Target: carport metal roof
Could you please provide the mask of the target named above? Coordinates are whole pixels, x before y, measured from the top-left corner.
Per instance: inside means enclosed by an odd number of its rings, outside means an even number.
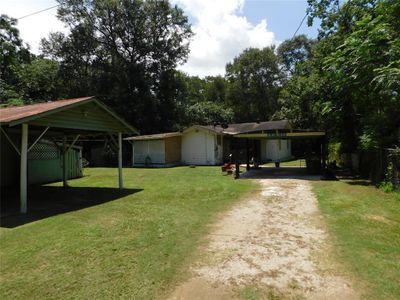
[[[80,98],[53,101],[28,105],[4,108],[0,108],[0,124],[11,127],[25,123],[36,126],[49,126],[54,130],[58,128],[67,129],[86,131],[119,132],[130,134],[134,133],[138,134],[138,131],[130,125],[104,104],[93,97],[84,97]]]
[[[63,147],[60,149],[63,157],[63,179],[64,187],[67,187],[67,172],[66,153],[75,143],[79,138],[81,134],[90,135],[96,135],[100,133],[106,133],[110,135],[112,139],[118,147],[118,162],[119,188],[123,189],[122,176],[122,134],[138,134],[138,131],[126,122],[108,107],[93,97],[84,97],[72,99],[62,100],[40,103],[16,107],[0,108],[0,130],[16,151],[20,156],[20,205],[22,214],[27,212],[27,154],[38,141],[46,134],[49,136],[63,136]],[[21,139],[18,145],[7,135],[12,132],[19,134]],[[73,140],[70,145],[66,145],[67,136],[73,136]],[[34,134],[33,140],[29,146],[29,131]],[[118,143],[112,136],[112,134],[118,134]]]

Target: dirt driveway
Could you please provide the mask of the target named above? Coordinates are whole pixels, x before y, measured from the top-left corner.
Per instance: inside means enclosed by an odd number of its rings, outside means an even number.
[[[332,299],[358,299],[358,295],[353,289],[348,278],[341,274],[340,268],[331,255],[332,251],[322,218],[318,209],[317,201],[311,190],[310,181],[297,179],[259,179],[260,190],[249,199],[238,204],[220,219],[209,236],[207,246],[199,252],[201,257],[191,268],[192,277],[177,288],[168,299],[236,299],[253,291],[263,291],[267,293],[283,296],[283,298]]]

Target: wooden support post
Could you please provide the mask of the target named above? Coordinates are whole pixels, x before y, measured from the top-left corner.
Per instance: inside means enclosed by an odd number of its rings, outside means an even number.
[[[327,164],[327,150],[326,139],[324,136],[321,140],[321,145],[322,149],[321,150],[322,154],[321,152],[322,160],[322,169],[324,170],[326,168]]]
[[[239,148],[238,141],[235,137],[234,139],[235,149],[235,179],[239,179],[240,175],[240,171],[239,156]]]
[[[123,185],[122,168],[122,135],[119,131],[118,136],[118,166],[119,184],[119,189],[121,190],[123,189]]]
[[[250,160],[249,145],[249,141],[250,140],[246,139],[246,170],[249,171],[250,169]]]
[[[22,124],[21,140],[20,159],[20,212],[24,215],[27,211],[27,170],[28,136],[28,124]]]
[[[62,153],[62,157],[63,163],[62,161],[63,170],[62,168],[63,176],[63,187],[66,188],[68,187],[67,179],[67,156],[66,135],[63,136]]]

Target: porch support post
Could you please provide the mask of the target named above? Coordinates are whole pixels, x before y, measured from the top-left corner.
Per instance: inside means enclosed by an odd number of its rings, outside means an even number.
[[[326,137],[323,137],[321,140],[321,148],[322,164],[322,169],[325,169],[327,164],[327,149],[326,145],[327,145],[326,141]]]
[[[236,138],[234,138],[235,150],[235,179],[239,179],[240,175],[240,171],[239,158],[239,151],[238,147],[239,147],[238,143],[238,139]]]
[[[250,160],[249,145],[249,141],[246,137],[246,170],[249,171],[250,169]]]
[[[28,124],[22,124],[21,140],[20,161],[20,212],[23,214],[27,213],[27,156],[28,150],[27,152],[28,146]]]
[[[122,168],[122,134],[120,131],[118,134],[118,166],[119,184],[119,189],[121,190],[123,189],[123,185]]]
[[[62,156],[63,164],[62,162],[63,168],[62,170],[63,174],[63,187],[66,188],[68,187],[67,178],[67,153],[66,138],[67,140],[65,133],[63,137],[62,152]]]

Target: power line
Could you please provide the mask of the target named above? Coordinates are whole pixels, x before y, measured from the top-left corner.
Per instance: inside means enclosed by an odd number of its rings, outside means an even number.
[[[306,12],[305,16],[304,16],[295,32],[293,35],[292,39],[294,38],[301,27],[308,14],[308,12]]]
[[[23,16],[19,18],[16,19],[18,20],[28,17],[35,15],[48,10],[55,8],[61,5],[59,4],[56,5],[51,7],[38,11],[31,13],[27,15]]]

